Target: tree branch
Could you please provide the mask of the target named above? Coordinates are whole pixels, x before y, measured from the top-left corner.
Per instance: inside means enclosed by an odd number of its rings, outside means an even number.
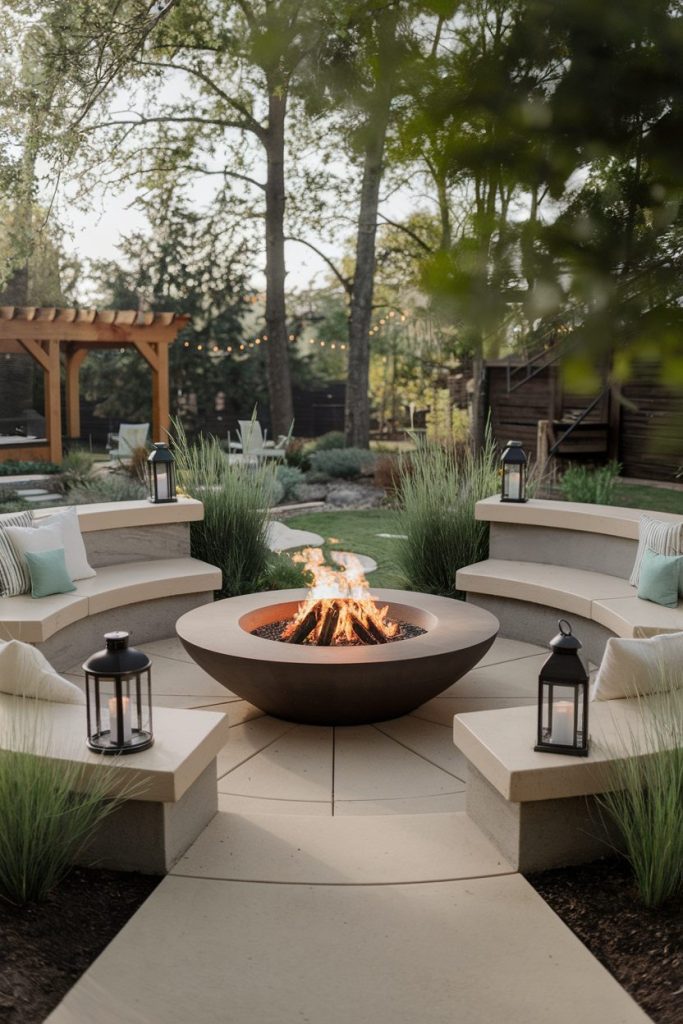
[[[174,62],[138,61],[136,66],[164,69],[179,70],[189,75],[193,75],[214,91],[226,103],[245,118],[245,127],[261,138],[265,136],[264,129],[253,116],[247,107],[232,97],[217,85],[208,75],[201,71],[183,64],[178,64]]]
[[[391,220],[380,212],[378,215],[388,224],[402,231],[415,241],[423,250],[429,253],[433,253],[433,248],[429,245],[414,231],[403,224]]]
[[[333,261],[312,243],[302,238],[293,236],[287,236],[286,241],[298,242],[308,247],[318,255],[329,266],[333,273],[339,281],[347,294],[351,297],[354,283],[352,278],[349,278],[342,274]]]
[[[233,128],[246,131],[253,131],[250,127],[242,122],[216,118],[205,118],[194,116],[182,116],[162,115],[150,117],[143,115],[137,115],[137,120],[127,119],[107,121],[81,129],[84,134],[93,132],[104,128],[128,125],[132,127],[141,127],[150,124],[159,124],[172,123],[187,124],[192,123],[209,125],[222,128]]]

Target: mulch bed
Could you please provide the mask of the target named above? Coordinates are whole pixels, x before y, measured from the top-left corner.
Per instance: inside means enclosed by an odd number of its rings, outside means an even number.
[[[74,868],[44,903],[16,907],[0,899],[0,1024],[40,1024],[114,937],[159,883],[161,878],[130,873]]]
[[[630,870],[623,860],[608,860],[591,864],[528,875],[527,879],[554,911],[657,1024],[679,1024],[683,1019],[683,896],[656,910],[648,910],[639,901]]]

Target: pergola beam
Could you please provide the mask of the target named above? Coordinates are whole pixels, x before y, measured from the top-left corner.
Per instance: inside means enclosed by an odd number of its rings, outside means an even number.
[[[27,353],[40,365],[45,377],[45,412],[50,458],[59,463],[62,457],[62,437],[60,371],[60,352],[64,350],[65,364],[67,433],[69,437],[80,437],[79,370],[88,352],[133,345],[150,366],[152,373],[152,427],[155,440],[167,439],[170,423],[169,362],[168,347],[187,323],[189,317],[168,312],[155,313],[150,312],[110,310],[106,311],[29,307],[0,307],[0,354]]]

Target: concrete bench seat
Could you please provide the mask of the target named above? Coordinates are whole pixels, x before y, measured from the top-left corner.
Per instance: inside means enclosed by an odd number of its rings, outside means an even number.
[[[641,510],[616,507],[533,499],[521,505],[503,503],[495,496],[476,503],[475,518],[490,522],[489,559],[458,570],[455,578],[458,589],[467,592],[467,600],[492,612],[500,620],[502,636],[544,645],[555,632],[559,614],[569,617],[589,659],[599,664],[608,636],[636,637],[683,630],[683,604],[672,610],[638,598],[629,580],[636,554]],[[657,512],[645,512],[652,517],[674,523],[683,522],[683,517]]]
[[[28,595],[0,599],[0,639],[14,638],[37,645],[58,671],[63,671],[102,647],[102,634],[114,628],[130,631],[134,645],[170,636],[178,618],[187,611],[213,600],[214,591],[221,588],[222,578],[218,568],[191,557],[190,524],[202,520],[204,512],[202,502],[182,497],[177,502],[157,505],[144,500],[87,505],[76,508],[89,564],[97,571],[94,577],[76,582],[76,591],[35,600]],[[54,513],[55,509],[42,509],[35,517],[37,521]]]
[[[136,644],[167,635],[180,614],[212,599],[213,591],[221,587],[221,571],[215,567],[192,557],[182,557],[111,565],[99,568],[95,577],[77,582],[75,592],[35,599],[27,595],[0,599],[0,635],[35,644],[43,651],[57,670],[62,671],[102,646],[102,633],[115,628],[129,629]]]
[[[25,700],[0,693],[1,746],[13,750],[20,741],[20,749],[54,761],[76,763],[83,768],[82,780],[85,786],[94,771],[105,766],[110,795],[124,795],[124,801],[101,825],[79,858],[79,863],[97,863],[99,867],[163,874],[171,868],[217,811],[216,757],[228,739],[229,716],[218,712],[154,707],[153,712],[154,745],[145,751],[113,760],[91,752],[86,745],[86,715],[84,706]],[[28,712],[35,715],[35,728],[22,726]],[[136,787],[129,798],[125,797],[131,786]]]
[[[95,577],[76,582],[74,592],[35,599],[28,595],[0,598],[0,621],[3,631],[13,638],[32,643],[39,644],[70,624],[94,614],[131,604],[158,599],[172,594],[189,594],[216,589],[221,585],[220,569],[190,557],[113,565],[99,568]]]
[[[467,713],[454,716],[453,741],[468,761],[467,813],[520,871],[532,871],[588,861],[608,854],[617,837],[596,804],[595,796],[611,788],[613,766],[625,741],[649,749],[643,735],[642,712],[635,698],[591,703],[589,718],[590,747],[587,759],[534,752],[538,713],[533,705]],[[683,690],[663,699],[683,702]]]
[[[624,637],[641,637],[663,632],[683,630],[683,603],[676,608],[667,608],[638,598],[628,581],[608,574],[540,563],[497,559],[490,559],[458,570],[456,577],[457,587],[469,594],[483,594],[550,607],[569,615],[576,615],[604,626],[616,635]]]

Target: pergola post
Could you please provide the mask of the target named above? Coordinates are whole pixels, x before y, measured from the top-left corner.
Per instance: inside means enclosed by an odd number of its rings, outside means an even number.
[[[167,442],[170,426],[170,394],[169,371],[169,350],[167,344],[159,343],[157,347],[158,362],[156,370],[152,369],[153,381],[153,440]]]
[[[88,353],[88,349],[67,349],[65,356],[65,381],[66,415],[67,437],[72,438],[79,438],[81,433],[80,410],[80,389],[79,374],[80,368]]]
[[[45,375],[45,399],[47,430],[51,462],[62,463],[62,429],[60,375],[60,342],[55,338],[42,343],[47,349],[48,365]]]

